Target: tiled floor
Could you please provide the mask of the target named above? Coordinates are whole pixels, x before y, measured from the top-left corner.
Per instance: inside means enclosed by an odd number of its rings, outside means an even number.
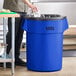
[[[76,57],[64,57],[63,60],[63,69],[61,71],[55,72],[38,72],[28,71],[26,67],[16,67],[15,72],[15,76],[76,76]],[[0,76],[11,76],[11,69],[7,69],[5,70],[2,68],[0,68]]]

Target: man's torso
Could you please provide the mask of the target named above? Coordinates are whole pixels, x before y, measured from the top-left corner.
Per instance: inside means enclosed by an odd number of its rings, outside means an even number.
[[[26,10],[24,3],[23,4],[22,0],[4,0],[4,4],[3,7],[4,9],[8,9],[12,11],[20,12],[24,12],[25,8]]]

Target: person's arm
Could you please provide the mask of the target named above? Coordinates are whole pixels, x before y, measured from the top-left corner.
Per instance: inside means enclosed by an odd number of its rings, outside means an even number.
[[[24,3],[28,5],[28,8],[29,6],[32,10],[34,12],[38,11],[37,7],[31,3],[27,0],[22,0]]]

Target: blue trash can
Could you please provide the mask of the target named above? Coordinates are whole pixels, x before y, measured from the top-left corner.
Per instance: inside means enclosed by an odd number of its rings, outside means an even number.
[[[63,49],[62,51],[63,47],[63,32],[68,28],[68,24],[67,19],[64,15],[64,17],[60,15],[48,14],[50,15],[45,14],[43,15],[40,16],[42,17],[25,17],[25,19],[23,21],[22,28],[27,31],[26,36],[27,53],[27,67],[29,70],[43,72],[48,72],[57,71],[61,70],[62,66],[62,57]]]

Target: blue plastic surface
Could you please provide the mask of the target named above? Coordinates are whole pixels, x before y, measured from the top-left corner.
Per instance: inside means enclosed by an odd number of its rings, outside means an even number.
[[[65,17],[64,19],[58,20],[43,20],[45,21],[40,20],[36,20],[24,19],[23,26],[22,28],[27,31],[26,37],[27,49],[27,68],[30,70],[44,72],[48,72],[57,71],[61,70],[62,66],[62,53],[63,49],[62,51],[63,45],[63,33],[68,27],[67,19]]]
[[[25,30],[28,32],[35,33],[63,33],[68,27],[67,19],[65,17],[64,19],[58,20],[36,20],[24,19],[23,28]]]

